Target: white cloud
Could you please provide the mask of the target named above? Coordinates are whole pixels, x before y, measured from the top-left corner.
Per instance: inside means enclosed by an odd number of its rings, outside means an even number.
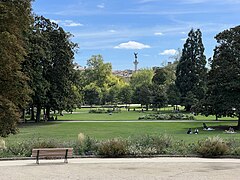
[[[108,32],[113,33],[118,32],[116,30],[110,29],[112,30],[108,30]]]
[[[155,32],[154,35],[158,36],[162,36],[164,34],[161,32]]]
[[[141,49],[150,48],[150,46],[148,45],[143,44],[138,42],[132,41],[130,41],[126,43],[122,43],[117,46],[116,46],[113,48],[120,49]]]
[[[186,39],[188,38],[182,38],[179,40],[184,41],[188,40]]]
[[[54,23],[58,24],[62,21],[60,20],[55,20],[51,19],[50,21]]]
[[[56,24],[65,26],[70,27],[83,26],[83,24],[75,22],[71,20],[51,20],[51,22],[56,23]]]
[[[83,26],[83,24],[75,22],[71,20],[65,20],[63,24],[64,26],[73,27],[79,26]]]
[[[103,3],[96,6],[101,9],[105,8],[105,4]]]
[[[177,52],[177,50],[173,49],[169,49],[167,50],[162,51],[164,52],[159,53],[159,55],[175,55]]]

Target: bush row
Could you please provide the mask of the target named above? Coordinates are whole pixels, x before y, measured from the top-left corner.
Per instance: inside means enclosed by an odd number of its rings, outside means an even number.
[[[104,113],[116,113],[121,112],[121,109],[106,109],[108,110],[102,109],[92,109],[88,112],[91,113],[101,114]]]
[[[195,143],[188,144],[183,141],[174,141],[172,137],[167,135],[153,136],[148,135],[137,137],[132,138],[124,139],[117,138],[108,140],[100,141],[89,137],[79,133],[78,140],[70,142],[63,142],[52,140],[43,140],[37,139],[14,144],[8,145],[0,150],[0,157],[30,157],[32,148],[57,147],[74,147],[74,155],[93,155],[105,157],[113,157],[136,156],[166,155],[199,155],[203,157],[218,157],[224,155],[233,155],[237,156],[240,155],[240,142],[234,139],[226,141],[218,137],[214,137],[199,141]]]
[[[142,116],[141,116],[137,119],[142,120],[194,120],[194,116],[192,115],[186,115],[181,113],[177,113],[175,114],[149,114]]]

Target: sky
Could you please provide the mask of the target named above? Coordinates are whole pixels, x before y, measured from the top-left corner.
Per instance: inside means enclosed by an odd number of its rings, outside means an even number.
[[[178,52],[178,49],[182,49],[189,32],[192,29],[201,29],[206,58],[213,57],[213,50],[217,43],[214,37],[222,31],[239,25],[240,21],[240,0],[35,0],[32,5],[34,14],[41,15],[47,18],[63,27],[65,31],[69,32],[74,36],[70,39],[79,45],[78,51],[75,55],[74,63],[75,62],[82,66],[86,66],[87,61],[93,55],[102,55],[105,62],[111,62],[113,70],[117,70],[134,69],[134,53],[138,53],[138,68],[150,68],[156,66],[163,66],[173,61],[172,57]]]

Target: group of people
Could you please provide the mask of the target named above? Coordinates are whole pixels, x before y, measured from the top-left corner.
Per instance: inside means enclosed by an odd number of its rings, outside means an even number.
[[[189,128],[187,132],[187,134],[198,134],[199,132],[200,131],[196,128],[193,133],[191,128]]]
[[[192,133],[192,129],[190,127],[187,132],[187,134],[198,134],[199,132],[200,131],[196,128]],[[209,131],[216,130],[212,128],[207,126],[206,123],[203,123],[203,130]],[[236,133],[232,127],[229,127],[229,129],[224,131],[226,132],[224,133],[232,133],[230,134],[235,133]]]
[[[192,133],[192,129],[190,127],[187,132],[187,134],[198,134],[199,132],[199,131],[196,127],[195,129]],[[207,130],[210,131],[215,129],[212,128],[207,126],[206,123],[203,123],[203,130]]]

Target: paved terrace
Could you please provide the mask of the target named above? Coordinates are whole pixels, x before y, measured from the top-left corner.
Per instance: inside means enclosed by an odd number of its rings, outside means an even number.
[[[0,171],[1,173],[0,180],[36,180],[40,179],[63,180],[61,179],[84,180],[126,180],[128,179],[133,180],[137,179],[142,180],[154,180],[158,179],[171,180],[175,179],[180,180],[186,180],[190,179],[195,180],[224,180],[228,179],[235,180],[239,179],[240,159],[214,159],[192,158],[117,158],[113,159],[93,158],[89,158],[69,159],[69,164],[64,164],[62,159],[52,160],[41,160],[39,165],[35,164],[35,160],[22,160],[0,161]]]

